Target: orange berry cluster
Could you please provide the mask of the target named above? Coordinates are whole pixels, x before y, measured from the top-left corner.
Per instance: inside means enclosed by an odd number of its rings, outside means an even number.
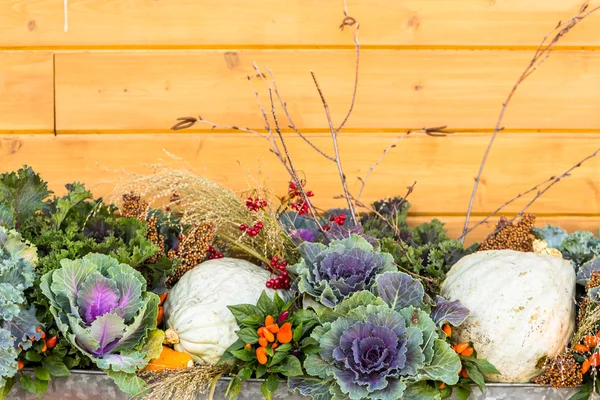
[[[595,349],[600,343],[600,331],[595,335],[588,335],[583,338],[583,341],[585,344],[580,343],[575,345],[573,348],[574,351],[581,354],[593,352],[589,357],[589,358],[582,363],[581,370],[582,374],[586,374],[590,369],[592,367],[596,367],[600,366],[600,353]]]
[[[457,344],[452,347],[455,352],[460,355],[467,357],[473,355],[474,349],[470,346],[468,342],[462,342]],[[469,375],[466,369],[467,368],[462,367],[458,374],[464,378],[469,378]]]
[[[259,327],[257,331],[259,338],[258,342],[259,346],[256,350],[256,356],[259,363],[265,365],[268,360],[268,355],[266,349],[269,344],[274,351],[280,344],[285,344],[291,342],[293,335],[292,330],[292,326],[290,322],[286,322],[279,326],[271,315],[267,315],[264,326]]]

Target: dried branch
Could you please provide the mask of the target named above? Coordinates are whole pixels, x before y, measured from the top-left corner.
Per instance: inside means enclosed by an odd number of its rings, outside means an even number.
[[[484,153],[483,158],[474,185],[467,212],[465,222],[461,239],[463,243],[469,227],[469,223],[477,191],[487,159],[498,132],[503,129],[501,126],[506,109],[514,94],[522,82],[541,66],[545,60],[547,60],[558,41],[580,22],[588,16],[599,9],[600,5],[589,11],[586,3],[576,15],[564,22],[561,22],[544,37],[529,64],[522,74],[518,79],[502,105],[500,114],[488,145]],[[547,39],[551,37],[553,38],[547,44]]]
[[[469,228],[466,232],[461,235],[457,240],[462,240],[463,237],[481,225],[487,222],[491,218],[498,214],[501,210],[515,201],[539,189],[539,187],[551,181],[556,178],[553,176],[537,184],[531,188],[517,195],[500,206],[495,210],[487,216],[477,223]]]
[[[310,72],[324,107],[332,139],[335,154],[334,159],[338,169],[343,190],[346,195],[348,207],[354,224],[358,225],[355,208],[353,202],[349,198],[349,192],[346,177],[342,167],[337,138],[339,132],[334,129],[332,120],[328,105],[326,101],[313,71],[311,70]]]
[[[427,135],[439,137],[448,135],[453,133],[453,132],[445,130],[446,126],[439,126],[441,127],[427,128],[423,128],[419,130],[412,131],[410,130],[398,138],[384,150],[380,157],[376,161],[373,165],[371,165],[364,178],[358,177],[358,179],[361,183],[361,187],[356,198],[357,203],[359,201],[365,186],[370,176],[373,171],[382,161],[389,151],[396,147],[399,141],[405,138],[414,133],[426,133]]]
[[[551,177],[544,182],[549,182],[543,189],[539,190],[533,198],[523,207],[519,213],[509,220],[506,225],[509,225],[526,212],[527,209],[539,198],[545,193],[553,186],[558,183],[563,179],[569,177],[572,171],[580,167],[584,163],[590,159],[596,157],[600,152],[600,147],[592,153],[587,156],[571,167],[560,175]],[[501,227],[495,230],[487,237],[489,238],[499,232],[503,228]],[[528,191],[529,192],[533,191],[533,189]],[[540,186],[541,184],[536,185]]]

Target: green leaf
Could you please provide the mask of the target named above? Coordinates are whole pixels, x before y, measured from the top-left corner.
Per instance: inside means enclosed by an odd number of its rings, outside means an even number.
[[[231,351],[231,352],[235,357],[243,361],[251,361],[255,359],[256,359],[255,353],[253,351],[246,349],[241,349],[243,350],[239,350]]]
[[[245,328],[236,332],[236,335],[243,341],[248,344],[254,344],[258,342],[259,336],[255,328]]]
[[[242,383],[243,383],[241,379],[237,377],[233,377],[230,382],[228,386],[226,391],[225,396],[229,396],[229,399],[232,399],[238,396],[241,391],[242,387]]]
[[[303,375],[302,367],[300,362],[298,358],[294,356],[289,355],[283,362],[279,367],[275,367],[273,370],[277,369],[277,372],[283,373],[282,374],[287,377]]]
[[[430,364],[423,367],[422,372],[424,374],[429,378],[433,380],[446,382],[446,384],[453,385],[457,383],[459,378],[458,373],[461,368],[461,362],[458,356],[445,340],[435,339],[433,350],[434,350],[434,355]]]
[[[133,396],[141,395],[144,391],[145,383],[143,380],[132,373],[126,373],[122,371],[116,372],[112,370],[108,370],[104,372],[112,379],[119,388],[122,391]]]
[[[238,323],[238,325],[240,324],[248,326],[256,326],[264,323],[265,315],[259,308],[253,305],[247,304],[242,304],[240,305],[228,306],[228,308],[231,312]]]
[[[484,374],[496,374],[501,375],[501,373],[488,361],[484,359],[475,359],[475,363],[480,372]]]
[[[49,356],[42,359],[42,365],[51,375],[55,377],[66,376],[70,376],[71,374],[67,367],[62,360],[54,356]]]
[[[277,350],[274,354],[269,363],[270,367],[278,364],[286,358],[289,353],[287,352],[289,351],[281,351],[278,347]]]
[[[260,364],[259,364],[256,369],[255,374],[256,374],[256,378],[259,379],[265,375],[267,371],[267,369],[266,365]]]
[[[470,387],[471,386],[457,386],[456,388],[457,400],[468,400],[470,396],[472,391]]]
[[[431,386],[423,381],[416,383],[408,385],[404,392],[402,394],[402,400],[421,400],[425,399],[432,400],[440,400],[441,398],[439,390],[436,388]]]
[[[34,367],[34,372],[37,379],[42,380],[49,381],[51,378],[49,371],[42,367],[36,366],[38,367]]]
[[[266,352],[268,356],[273,357],[275,353],[271,346],[268,346],[264,349],[266,349]]]
[[[482,392],[485,390],[485,381],[484,377],[476,366],[475,364],[469,362],[465,362],[464,365],[468,373],[469,377],[479,388]]]
[[[30,350],[26,352],[25,355],[26,360],[33,362],[39,362],[42,360],[42,356],[36,351],[34,350]]]
[[[442,400],[445,399],[450,398],[452,395],[452,387],[451,387],[447,385],[443,388],[438,390],[440,391],[440,397]]]
[[[279,311],[275,304],[266,293],[263,289],[257,303],[257,307],[261,310],[264,315],[270,315],[275,318],[278,316]]]
[[[593,384],[590,380],[587,384],[583,385],[579,392],[578,392],[569,398],[568,400],[589,400],[591,395],[592,389],[591,385],[593,385]]]
[[[267,386],[270,392],[274,393],[278,388],[280,383],[280,379],[275,375],[271,375],[266,379]]]
[[[293,341],[295,342],[299,342],[302,336],[303,330],[303,323],[300,323],[295,329],[293,333]]]
[[[41,396],[47,391],[48,381],[42,380],[37,379],[35,380],[28,376],[20,376],[20,383],[22,388],[34,394],[39,397]]]
[[[252,374],[252,368],[248,367],[245,367],[240,370],[237,375],[242,381],[244,381],[251,378]]]
[[[269,390],[267,381],[265,380],[261,385],[261,391],[263,395],[266,400],[272,400],[272,392]]]
[[[4,380],[4,385],[0,387],[0,400],[4,399],[9,393],[11,390],[15,382],[15,379],[16,378],[12,377]]]
[[[164,331],[158,329],[154,329],[149,332],[146,342],[143,347],[142,352],[146,354],[145,359],[148,362],[159,357],[162,351],[162,344],[164,340],[165,336]]]
[[[282,310],[285,306],[285,303],[283,299],[279,296],[277,292],[275,292],[273,298],[273,299],[275,306],[278,310]],[[276,317],[274,314],[273,317]]]

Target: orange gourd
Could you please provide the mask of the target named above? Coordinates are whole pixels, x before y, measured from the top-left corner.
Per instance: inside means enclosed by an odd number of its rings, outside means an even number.
[[[166,346],[163,346],[159,357],[150,361],[148,365],[144,369],[144,371],[159,371],[171,369],[172,370],[181,369],[185,369],[193,366],[193,359],[189,354],[176,351]]]

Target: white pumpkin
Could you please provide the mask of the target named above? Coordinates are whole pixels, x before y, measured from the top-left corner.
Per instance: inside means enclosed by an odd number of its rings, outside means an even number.
[[[553,255],[520,252],[509,250],[493,250],[474,253],[463,258],[451,268],[441,288],[443,296],[450,300],[458,300],[470,310],[470,316],[462,325],[454,330],[452,337],[460,342],[472,341],[479,357],[486,359],[494,365],[502,375],[485,375],[490,382],[528,382],[533,377],[541,373],[540,362],[544,356],[553,357],[564,349],[573,334],[575,323],[575,292],[576,280],[574,267],[567,261]]]
[[[265,284],[270,275],[268,271],[245,260],[229,258],[224,258],[206,261],[184,274],[174,287],[170,291],[164,306],[166,325],[177,334],[179,343],[175,344],[175,350],[185,352],[191,355],[197,364],[215,364],[227,348],[237,340],[236,332],[239,328],[227,306],[241,304],[256,304],[263,290],[272,298],[275,291],[266,288]]]

